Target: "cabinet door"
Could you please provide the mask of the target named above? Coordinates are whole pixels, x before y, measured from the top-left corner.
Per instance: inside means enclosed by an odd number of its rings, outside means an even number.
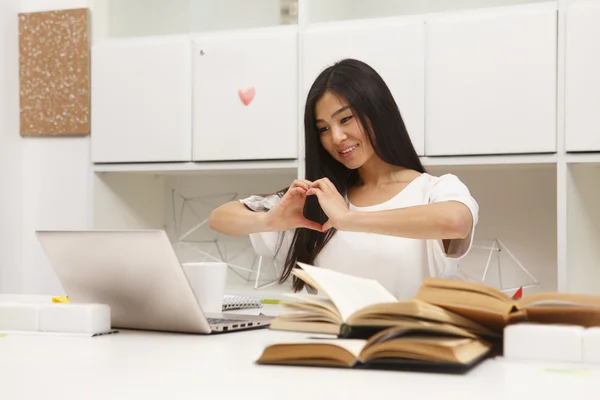
[[[191,42],[188,38],[172,37],[116,40],[96,45],[92,50],[92,128],[91,141],[93,162],[144,162],[191,161],[192,138],[191,125]]]
[[[194,38],[193,54],[194,66],[193,157],[195,161],[222,160],[293,159],[298,157],[297,80],[297,31],[295,27],[283,27],[236,32],[213,34]]]
[[[340,23],[311,28],[303,34],[303,49],[302,84],[303,88],[302,103],[304,104],[308,90],[320,72],[337,61],[346,58],[355,58],[368,64],[380,74],[390,89],[397,103],[414,146],[419,155],[424,155],[424,25],[422,20],[414,19],[394,19],[383,21],[354,21],[350,23]]]
[[[427,22],[426,91],[426,155],[540,153],[556,151],[556,77],[557,11],[555,3],[502,8],[434,17]]]
[[[575,3],[567,9],[566,40],[566,151],[600,151],[600,122],[597,115],[600,109],[600,2],[583,1]]]

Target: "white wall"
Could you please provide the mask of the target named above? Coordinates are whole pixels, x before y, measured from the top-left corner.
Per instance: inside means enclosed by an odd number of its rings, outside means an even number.
[[[18,188],[22,213],[20,226],[13,231],[20,234],[10,234],[10,240],[0,242],[5,247],[11,249],[20,247],[21,257],[21,266],[13,265],[10,274],[20,276],[22,283],[20,287],[15,284],[1,288],[5,292],[22,291],[28,293],[50,294],[63,293],[61,287],[44,254],[35,236],[35,229],[81,229],[90,226],[89,212],[91,199],[89,185],[91,176],[88,137],[68,138],[33,138],[29,137],[10,144],[22,151],[21,165],[11,171],[11,176],[20,176]],[[31,12],[58,9],[88,7],[88,0],[18,0],[20,12]],[[13,96],[9,105],[11,118],[18,117],[18,99]],[[18,39],[13,36],[11,46]],[[0,204],[0,212],[7,209]],[[13,134],[18,136],[18,126]],[[18,60],[16,53],[11,60]],[[19,268],[17,273],[14,268]]]
[[[93,0],[17,0],[18,3],[20,3],[20,12],[34,12],[65,9],[87,7]],[[96,0],[99,1],[107,1],[105,0]]]
[[[571,164],[568,169],[569,175],[567,190],[568,190],[567,209],[568,216],[567,253],[568,258],[567,267],[568,279],[566,283],[567,291],[572,292],[600,294],[600,248],[599,244],[600,234],[600,210],[598,206],[600,198],[600,165]]]
[[[21,219],[23,215],[21,177],[21,163],[22,151],[18,128],[19,121],[18,110],[18,29],[17,18],[18,0],[5,0],[0,3],[0,57],[0,292],[22,292],[22,281],[19,270],[22,260],[21,248],[22,224]]]
[[[29,293],[49,294],[62,293],[62,289],[35,236],[35,229],[87,229],[90,225],[89,215],[91,196],[90,188],[91,172],[89,152],[89,140],[84,138],[55,138],[33,139],[29,138],[23,141],[23,226],[23,261],[24,289]]]

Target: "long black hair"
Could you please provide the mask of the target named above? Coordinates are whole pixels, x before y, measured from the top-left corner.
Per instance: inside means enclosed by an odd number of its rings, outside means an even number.
[[[316,127],[315,108],[316,103],[326,92],[330,92],[343,99],[348,103],[354,116],[358,118],[377,156],[389,164],[403,167],[421,172],[425,172],[409,136],[397,105],[388,87],[378,73],[366,63],[352,59],[344,59],[322,71],[311,87],[307,97],[304,114],[306,179],[312,182],[327,176],[343,196],[349,188],[359,183],[358,171],[347,168],[331,156],[321,144],[320,135]],[[333,228],[324,233],[304,228],[296,228],[280,279],[281,284],[288,278],[296,265],[296,261],[312,264],[319,253],[336,232]],[[303,214],[306,218],[322,224],[326,222],[328,218],[319,205],[316,196],[309,196],[306,200]],[[293,288],[297,291],[304,287],[304,282],[294,277]]]

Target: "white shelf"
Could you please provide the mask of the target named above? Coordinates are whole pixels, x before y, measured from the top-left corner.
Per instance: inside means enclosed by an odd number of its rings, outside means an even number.
[[[109,172],[165,174],[184,174],[191,173],[195,174],[227,172],[231,171],[252,173],[258,171],[285,172],[295,172],[298,167],[298,160],[280,160],[254,161],[201,162],[136,163],[97,163],[93,165],[93,170],[98,173]],[[465,166],[517,166],[555,165],[558,158],[556,154],[530,154],[526,155],[492,155],[470,156],[452,156],[420,157],[424,167]],[[571,154],[567,155],[568,162],[600,162],[600,153],[596,154]]]
[[[344,20],[357,20],[377,18],[384,18],[390,16],[401,16],[446,13],[486,8],[516,5],[526,5],[532,3],[546,2],[548,0],[455,0],[451,1],[445,0],[405,0],[401,1],[379,0],[362,1],[354,0],[308,0],[310,24]]]
[[[282,25],[296,24],[297,19],[295,15],[287,16],[281,14],[290,6],[278,0],[263,0],[259,1],[235,0],[220,1],[208,0],[161,0],[149,2],[148,0],[103,0],[94,2],[94,26],[102,33],[101,38],[141,37],[145,36],[183,34],[194,32],[199,32],[244,29]]]
[[[533,148],[519,145],[512,154],[481,154],[493,152],[513,152],[498,146],[473,150],[470,155],[465,145],[452,151],[443,146],[436,154],[453,154],[420,157],[431,174],[455,173],[466,183],[481,207],[476,239],[501,238],[542,283],[536,290],[554,290],[558,287],[571,291],[598,292],[600,253],[597,247],[600,216],[595,205],[600,197],[600,153],[565,153],[565,130],[572,132],[572,125],[564,124],[564,94],[559,83],[557,97],[557,110],[546,121],[552,121],[552,127],[531,129],[527,137],[515,135],[518,142],[529,140],[537,144]],[[172,189],[190,198],[197,196],[211,199],[205,203],[199,202],[193,204],[203,213],[231,192],[239,192],[240,196],[252,193],[271,193],[289,185],[291,177],[302,175],[303,152],[302,121],[298,121],[299,159],[261,160],[256,159],[243,161],[108,163],[93,164],[96,186],[94,197],[94,224],[99,227],[120,228],[146,227],[171,229],[173,209]],[[365,26],[381,27],[389,21],[443,18],[464,18],[462,10],[520,4],[535,9],[546,7],[535,3],[545,2],[553,11],[548,21],[554,26],[556,5],[564,13],[567,1],[521,0],[459,0],[448,2],[443,0],[394,2],[377,0],[363,4],[355,0],[298,0],[301,17],[297,28],[300,34],[299,89],[304,90],[307,83],[301,78],[308,72],[302,68],[307,56],[302,49],[307,33]],[[118,37],[166,34],[163,29],[184,29],[182,33],[203,32],[191,37],[213,37],[206,32],[214,31],[216,39],[224,35],[223,29],[244,33],[247,28],[276,26],[284,23],[262,21],[256,16],[238,21],[237,15],[247,18],[240,8],[227,19],[229,26],[217,20],[193,23],[183,13],[162,18],[165,26],[148,23],[149,17],[141,13],[136,17],[146,22],[141,31],[130,25],[129,10],[120,14],[126,23],[118,29],[107,30],[107,37]],[[228,292],[235,294],[253,294],[277,298],[286,291],[286,286],[277,286],[255,291],[249,282],[228,282]],[[565,16],[559,14],[558,26],[558,83],[565,81],[564,58]],[[550,146],[540,147],[532,135],[538,132],[555,133]],[[480,256],[474,251],[471,258],[463,260],[463,265],[479,266]],[[166,25],[183,16],[187,20],[185,25]],[[181,3],[177,11],[184,11],[193,6]],[[138,2],[138,10],[145,10],[143,0],[130,0]],[[205,0],[193,0],[199,4],[211,4]],[[440,135],[448,135],[447,130],[442,129]],[[483,10],[472,13],[478,16]]]
[[[296,172],[298,167],[298,160],[269,160],[267,161],[238,161],[216,162],[191,162],[169,163],[129,163],[107,164],[94,164],[93,168],[94,172],[150,173],[155,174],[179,174],[184,173],[201,174],[206,173],[213,174],[224,173],[232,171],[243,173],[251,173],[259,171],[272,172]]]
[[[434,166],[484,166],[505,165],[509,166],[530,165],[556,165],[558,158],[557,154],[525,154],[523,155],[495,155],[461,156],[429,156],[421,157],[421,161],[425,167]]]
[[[600,152],[595,153],[567,153],[565,158],[567,163],[572,164],[600,164]]]

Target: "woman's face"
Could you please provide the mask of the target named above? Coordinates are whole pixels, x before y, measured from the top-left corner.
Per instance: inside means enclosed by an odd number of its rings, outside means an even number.
[[[315,106],[315,110],[316,128],[319,133],[321,142],[323,146],[333,158],[350,169],[356,169],[360,167],[374,155],[374,151],[370,143],[358,118],[354,115],[352,110],[344,99],[340,98],[328,90],[317,102]]]

